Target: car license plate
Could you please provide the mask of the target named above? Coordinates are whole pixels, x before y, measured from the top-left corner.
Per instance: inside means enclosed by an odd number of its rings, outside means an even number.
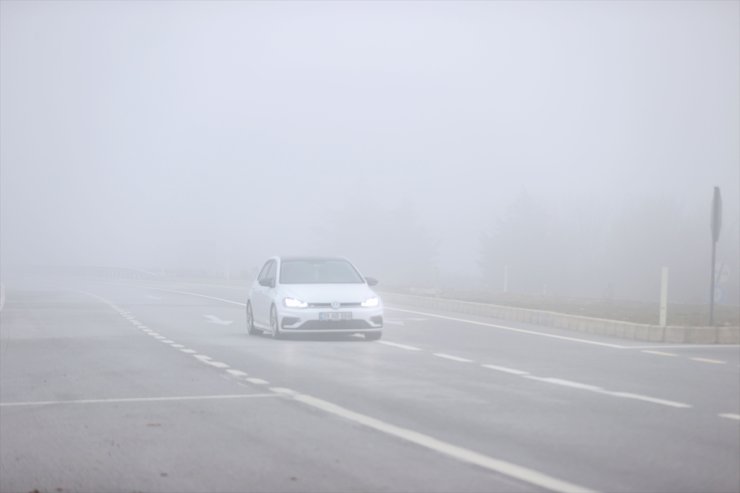
[[[319,312],[319,320],[330,320],[334,321],[343,320],[348,320],[352,318],[352,312]]]

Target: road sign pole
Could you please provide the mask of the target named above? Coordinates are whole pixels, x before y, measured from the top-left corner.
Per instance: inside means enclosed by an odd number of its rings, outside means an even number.
[[[659,322],[660,326],[667,326],[667,306],[668,274],[668,267],[662,267],[661,272],[661,282],[660,303]]]
[[[710,288],[709,326],[714,326],[714,309],[715,285],[716,245],[720,234],[722,214],[722,204],[721,195],[719,187],[714,187],[714,191],[713,196],[711,212],[711,228],[712,244],[711,263]]]

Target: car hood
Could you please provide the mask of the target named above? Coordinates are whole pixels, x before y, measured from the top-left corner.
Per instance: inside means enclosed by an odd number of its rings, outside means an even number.
[[[297,298],[308,303],[329,303],[333,302],[348,303],[358,303],[378,295],[365,284],[299,284],[281,285],[280,290],[284,296]]]

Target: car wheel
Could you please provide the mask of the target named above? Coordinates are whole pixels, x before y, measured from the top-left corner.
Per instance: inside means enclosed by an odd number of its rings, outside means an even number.
[[[273,304],[270,313],[270,320],[271,334],[274,339],[282,339],[283,335],[280,330],[279,325],[279,321],[276,308]]]
[[[366,341],[375,341],[380,339],[382,335],[382,332],[369,332],[364,334],[364,337]]]
[[[246,316],[248,335],[256,335],[262,332],[256,328],[254,324],[254,319],[252,307],[250,302],[247,302],[246,309]]]

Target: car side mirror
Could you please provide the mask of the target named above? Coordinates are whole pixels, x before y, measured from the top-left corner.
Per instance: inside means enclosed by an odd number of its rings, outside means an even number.
[[[259,280],[259,284],[262,286],[273,288],[275,287],[275,280],[271,278],[267,278]]]
[[[365,279],[368,285],[370,286],[374,286],[378,284],[378,280],[372,277],[366,277]]]

